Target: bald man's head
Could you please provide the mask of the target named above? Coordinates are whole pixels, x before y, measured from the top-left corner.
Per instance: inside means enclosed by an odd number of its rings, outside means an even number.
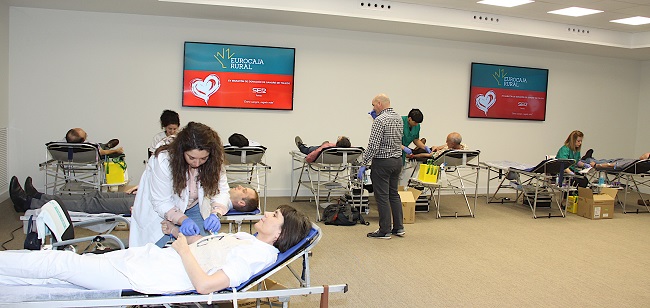
[[[451,132],[447,137],[446,142],[449,149],[461,149],[462,137],[460,134],[456,132]]]
[[[378,94],[380,95],[375,96],[372,101],[373,110],[378,114],[385,109],[390,107],[390,100],[387,95],[383,94]]]

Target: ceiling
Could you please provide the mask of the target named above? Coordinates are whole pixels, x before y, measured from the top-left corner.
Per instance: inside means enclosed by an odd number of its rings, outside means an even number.
[[[532,3],[511,8],[506,8],[480,4],[475,0],[406,0],[392,1],[370,0],[168,0],[1,0],[12,6],[54,9],[167,16],[279,24],[373,32],[490,44],[638,60],[650,60],[650,25],[632,26],[609,22],[610,20],[637,16],[650,17],[650,0],[539,0]],[[603,13],[580,17],[570,17],[546,13],[550,11],[571,6],[602,10]],[[178,3],[184,1],[191,3]]]

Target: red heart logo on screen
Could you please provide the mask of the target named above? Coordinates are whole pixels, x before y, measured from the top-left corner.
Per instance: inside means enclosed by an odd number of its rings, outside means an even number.
[[[216,93],[220,86],[220,82],[219,78],[214,74],[212,74],[203,79],[198,78],[190,81],[192,93],[197,97],[203,99],[207,106],[209,98],[212,94]]]
[[[483,111],[487,117],[487,113],[490,107],[491,108],[496,102],[496,95],[493,90],[489,90],[485,95],[481,94],[477,95],[475,101],[477,108]]]

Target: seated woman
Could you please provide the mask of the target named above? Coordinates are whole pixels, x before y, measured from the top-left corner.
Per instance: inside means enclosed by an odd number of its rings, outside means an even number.
[[[564,170],[564,174],[575,175],[578,170],[577,168],[584,168],[590,165],[582,161],[581,160],[580,151],[584,136],[584,135],[581,131],[575,130],[570,133],[570,134],[565,141],[563,146],[559,149],[556,155],[556,158],[561,159],[570,159],[576,162]],[[589,182],[586,178],[578,176],[577,175],[574,179],[579,187],[587,187]]]
[[[311,223],[306,215],[287,205],[281,205],[276,211],[265,213],[265,217],[255,224],[257,236],[241,232],[233,234],[222,233],[203,238],[199,235],[187,236],[179,234],[171,249],[158,247],[151,243],[142,247],[134,247],[98,255],[79,255],[73,252],[56,250],[30,251],[0,251],[0,284],[17,285],[71,284],[90,289],[102,290],[131,289],[143,293],[156,294],[189,291],[193,289],[202,294],[206,294],[229,287],[236,287],[276,261],[278,252],[284,252],[307,236],[311,228]]]

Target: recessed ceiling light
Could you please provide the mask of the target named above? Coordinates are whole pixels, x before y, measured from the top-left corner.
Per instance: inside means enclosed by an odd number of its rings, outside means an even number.
[[[560,9],[558,10],[550,11],[547,13],[556,14],[570,16],[576,17],[594,14],[603,12],[604,11],[591,9],[576,7],[570,7],[568,8]]]
[[[481,0],[483,1],[479,1],[476,3],[506,7],[512,7],[530,3],[535,2],[531,0]]]
[[[641,25],[650,23],[650,18],[639,16],[635,16],[637,17],[633,17],[615,20],[611,20],[610,22],[614,22],[623,24],[634,25]]]

